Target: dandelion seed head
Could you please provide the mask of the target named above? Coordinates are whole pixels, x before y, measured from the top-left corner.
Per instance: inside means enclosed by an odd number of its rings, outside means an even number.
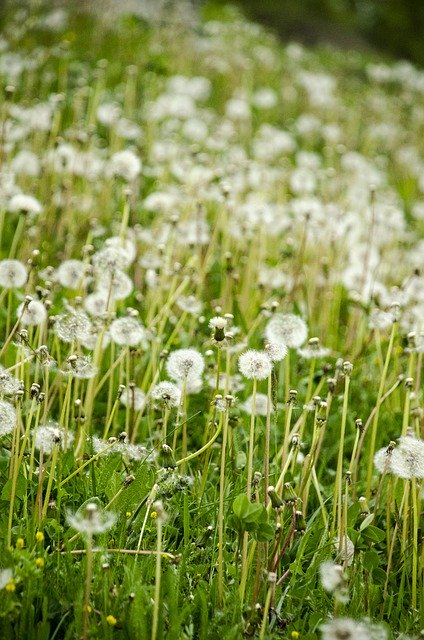
[[[320,626],[323,640],[371,640],[368,631],[367,626],[361,622],[348,618],[336,618]]]
[[[393,313],[389,312],[379,309],[373,309],[370,314],[368,325],[370,329],[374,329],[383,330],[388,328],[393,325],[394,318]]]
[[[108,295],[107,291],[97,291],[92,293],[85,297],[83,302],[85,310],[92,316],[97,317],[101,317],[106,313],[108,305]]]
[[[200,314],[202,310],[203,306],[202,302],[192,295],[188,296],[181,296],[176,300],[176,304],[178,308],[185,312],[196,316]]]
[[[64,342],[68,343],[80,341],[82,339],[87,337],[91,331],[91,322],[85,313],[78,311],[71,311],[71,312],[57,316],[55,321],[54,328],[56,335]]]
[[[265,337],[270,342],[282,343],[291,348],[298,348],[305,342],[308,332],[307,326],[304,320],[299,316],[292,314],[274,314],[268,322],[265,329]]]
[[[167,381],[162,381],[153,387],[150,394],[153,400],[169,408],[176,407],[180,406],[181,394],[181,390],[174,383]]]
[[[380,473],[390,473],[398,477],[405,479],[420,478],[424,478],[424,441],[411,434],[399,438],[399,446],[390,445],[377,451],[374,457],[374,464]]]
[[[9,403],[3,400],[0,400],[0,437],[8,434],[12,433],[15,427],[16,423],[16,412],[14,407]]]
[[[302,357],[307,360],[324,358],[328,356],[331,352],[328,348],[321,346],[318,338],[311,338],[308,342],[307,346],[303,348],[298,348],[297,353]]]
[[[268,401],[268,395],[261,393],[257,393],[255,399],[255,415],[265,416],[267,415]],[[253,410],[253,397],[249,396],[244,403],[240,405],[241,409],[250,415],[252,414]],[[272,402],[270,402],[270,412],[272,415],[273,411]]]
[[[100,534],[105,532],[112,528],[117,519],[117,515],[114,513],[101,510],[96,502],[89,502],[84,508],[74,514],[68,511],[67,516],[67,522],[71,527],[81,533],[91,537],[94,534]]]
[[[0,260],[0,286],[7,289],[20,288],[26,283],[28,277],[26,268],[24,264],[18,260],[10,259],[12,260]]]
[[[140,411],[143,407],[145,403],[146,394],[139,388],[135,386],[127,386],[123,391],[120,397],[120,401],[123,405],[136,411]]]
[[[34,439],[35,448],[49,455],[53,450],[54,446],[58,446],[62,450],[66,450],[70,448],[74,440],[74,434],[70,431],[66,432],[63,428],[59,427],[58,423],[52,421],[45,425],[40,425],[37,429],[32,431]]]
[[[134,241],[129,238],[123,238],[123,239],[118,236],[114,236],[106,239],[105,242],[105,247],[117,248],[125,253],[126,259],[126,267],[133,263],[136,257],[137,253],[137,249]]]
[[[98,273],[102,274],[106,271],[113,272],[116,270],[125,270],[131,263],[129,260],[124,248],[120,246],[112,245],[110,246],[106,246],[95,253],[92,257],[92,263],[95,269]]]
[[[219,316],[215,316],[209,320],[208,326],[212,329],[223,329],[228,325],[228,321],[226,318]]]
[[[84,285],[86,281],[87,269],[87,265],[80,260],[70,259],[71,260],[66,260],[60,264],[54,274],[55,279],[64,287],[75,290]]]
[[[146,339],[146,330],[136,318],[128,316],[115,319],[110,326],[110,336],[112,341],[121,346],[128,346],[133,347],[138,345]]]
[[[97,286],[100,292],[104,294],[106,299],[109,295],[116,300],[122,300],[129,296],[133,290],[133,281],[127,274],[120,270],[118,268],[112,272],[104,272],[97,281]]]
[[[47,320],[47,312],[46,308],[42,302],[36,299],[32,299],[27,305],[25,302],[20,305],[17,310],[17,316],[20,320],[21,324],[25,326],[35,326],[39,325],[43,323]]]
[[[344,586],[345,581],[343,568],[341,565],[337,564],[330,560],[324,562],[320,564],[319,571],[320,579],[322,586],[327,592],[332,593],[338,589]]]
[[[272,370],[272,362],[268,355],[265,351],[259,351],[251,349],[240,355],[238,362],[239,369],[243,376],[249,379],[261,380],[267,378],[270,374]]]
[[[78,379],[90,379],[95,377],[98,371],[98,369],[92,365],[91,359],[89,356],[81,355],[75,355],[69,357],[62,371],[66,375],[68,375]]]
[[[23,383],[12,375],[0,365],[0,394],[10,396],[12,396],[19,392],[23,390]]]
[[[288,352],[287,346],[283,343],[272,342],[268,342],[265,346],[265,350],[269,357],[273,362],[278,362],[283,360],[286,356]]]
[[[114,154],[110,160],[108,169],[110,175],[122,178],[128,182],[132,182],[137,178],[141,171],[142,166],[140,160],[136,154],[130,150],[124,150]]]
[[[197,380],[201,377],[205,365],[203,356],[196,349],[190,348],[180,349],[174,351],[170,354],[166,363],[166,369],[169,377],[178,382],[186,380],[189,381]]]
[[[34,197],[29,195],[21,194],[15,194],[11,199],[8,206],[8,210],[12,212],[24,213],[36,215],[42,212],[42,207],[39,201]]]

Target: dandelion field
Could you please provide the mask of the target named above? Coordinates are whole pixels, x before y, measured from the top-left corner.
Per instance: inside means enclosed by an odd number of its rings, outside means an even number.
[[[424,73],[407,62],[384,61],[375,55],[282,43],[229,8],[141,2],[108,5],[102,13],[53,7],[51,3],[9,8],[0,38],[1,113],[0,146],[0,591],[0,639],[50,640],[81,638],[194,639],[388,640],[420,638],[424,631],[424,544],[422,511],[424,464],[423,359],[424,347]]]

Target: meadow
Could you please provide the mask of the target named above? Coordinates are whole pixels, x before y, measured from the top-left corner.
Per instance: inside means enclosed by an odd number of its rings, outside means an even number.
[[[0,134],[0,640],[164,639],[417,640],[424,635],[424,544],[422,510],[424,466],[423,355],[424,351],[424,72],[405,61],[386,60],[375,54],[283,43],[229,7],[140,2],[106,3],[101,12],[90,1],[78,11],[47,2],[9,7],[0,36],[1,123]]]

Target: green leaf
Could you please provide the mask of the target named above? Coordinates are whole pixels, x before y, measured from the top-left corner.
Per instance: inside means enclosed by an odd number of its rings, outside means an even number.
[[[359,530],[362,531],[368,527],[374,519],[374,517],[375,517],[373,513],[370,513],[362,522],[360,526]]]
[[[266,523],[261,523],[257,528],[255,535],[256,540],[260,542],[268,542],[273,539],[275,535],[275,531],[274,527],[270,524]]]
[[[378,553],[374,550],[367,550],[363,555],[363,560],[362,560],[364,568],[370,571],[371,571],[377,567],[378,567],[380,563],[380,559]]]
[[[22,500],[26,494],[27,488],[27,479],[20,473],[17,478],[15,492],[15,496],[17,499]],[[9,478],[3,487],[1,495],[1,500],[10,500],[12,493],[12,478]]]
[[[382,530],[370,524],[361,534],[363,538],[372,542],[377,543],[381,542],[385,537],[386,533]]]
[[[236,516],[240,519],[244,519],[245,514],[248,513],[250,502],[245,494],[240,494],[234,499],[233,504],[233,511]]]

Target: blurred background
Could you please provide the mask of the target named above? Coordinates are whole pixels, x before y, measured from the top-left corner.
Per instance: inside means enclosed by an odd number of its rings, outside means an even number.
[[[100,14],[109,10],[116,11],[118,7],[126,7],[140,14],[139,7],[145,13],[156,12],[159,5],[175,8],[184,3],[201,10],[203,6],[236,5],[248,18],[261,23],[274,30],[283,41],[294,40],[306,44],[331,44],[341,47],[378,51],[394,58],[403,58],[411,61],[420,66],[424,66],[424,0],[162,0],[0,0],[0,17],[20,6],[61,6],[78,11],[83,6],[89,6]]]
[[[328,43],[352,48],[369,48],[381,51],[391,56],[410,60],[420,65],[424,65],[424,0],[233,0],[231,4],[241,7],[244,13],[251,18],[276,30],[284,40],[293,39],[308,44]],[[230,4],[223,0],[217,2],[223,5]]]

